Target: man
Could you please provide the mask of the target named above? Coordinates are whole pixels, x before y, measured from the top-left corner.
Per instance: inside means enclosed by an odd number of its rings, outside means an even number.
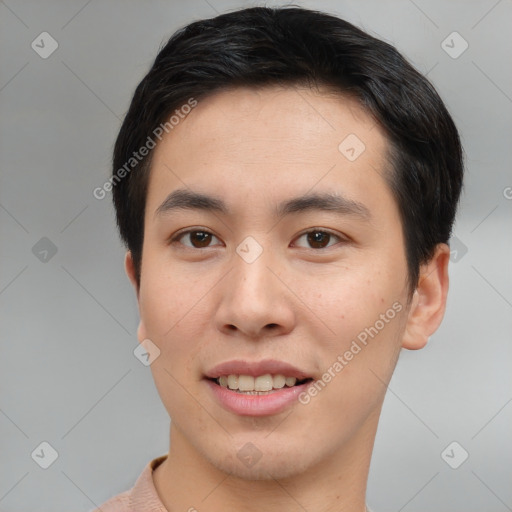
[[[401,349],[422,349],[443,318],[448,288],[449,239],[462,184],[462,150],[455,125],[435,90],[393,47],[330,15],[299,8],[250,8],[193,23],[176,33],[158,55],[152,67],[137,88],[115,145],[112,187],[120,233],[127,246],[126,269],[138,299],[140,315],[138,338],[151,359],[151,369],[158,391],[171,419],[169,453],[149,462],[133,488],[101,505],[102,512],[121,510],[215,511],[366,511],[365,495],[371,455],[383,400]]]

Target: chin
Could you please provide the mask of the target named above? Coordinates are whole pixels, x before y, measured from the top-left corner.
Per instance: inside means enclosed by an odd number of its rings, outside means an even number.
[[[238,450],[231,445],[225,449],[231,453],[226,456],[224,451],[220,453],[211,453],[203,454],[215,468],[238,479],[257,481],[267,481],[290,478],[305,472],[317,461],[309,460],[305,452],[304,445],[290,446],[285,446],[257,440],[253,442],[244,440],[241,444],[237,442]],[[311,456],[314,449],[309,445]],[[260,448],[256,447],[257,443]]]

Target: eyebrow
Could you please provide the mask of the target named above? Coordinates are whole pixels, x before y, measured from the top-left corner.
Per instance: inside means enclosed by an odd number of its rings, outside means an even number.
[[[278,219],[291,214],[315,210],[332,211],[340,215],[352,216],[368,222],[371,218],[370,210],[363,204],[334,193],[314,193],[290,199],[278,205],[275,211],[275,215]],[[209,211],[229,215],[230,211],[224,201],[220,198],[184,189],[177,189],[168,195],[155,212],[155,216],[162,216],[177,210],[196,210]]]

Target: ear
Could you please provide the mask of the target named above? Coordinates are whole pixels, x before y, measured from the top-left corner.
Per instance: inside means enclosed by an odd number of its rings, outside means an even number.
[[[140,304],[139,295],[140,289],[137,280],[135,268],[132,255],[130,251],[126,252],[124,266],[125,264],[125,271],[128,277],[134,288],[139,306],[139,315],[140,313]],[[147,337],[145,333],[145,326],[141,317],[137,331],[137,335],[139,342],[144,341]]]
[[[124,263],[126,275],[127,275],[135,290],[138,301],[139,295],[139,287],[137,281],[136,275],[135,268],[132,255],[130,251],[127,251],[125,255],[125,259]]]
[[[438,328],[443,318],[446,307],[446,303],[449,284],[448,268],[450,253],[449,245],[443,243],[437,245],[434,255],[429,262],[421,266],[420,271],[419,282],[413,296],[402,342],[402,347],[411,350],[421,349],[426,345],[430,337]]]

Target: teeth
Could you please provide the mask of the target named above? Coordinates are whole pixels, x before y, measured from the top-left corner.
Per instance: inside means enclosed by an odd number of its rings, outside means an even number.
[[[255,381],[254,377],[246,375],[240,375],[238,378],[238,389],[241,391],[254,391],[255,389]]]
[[[272,375],[270,374],[266,374],[256,377],[245,375],[240,375],[233,374],[226,376],[222,376],[217,379],[218,384],[223,387],[226,387],[232,390],[249,393],[258,394],[255,392],[267,392],[273,389],[281,389],[286,386],[291,387],[295,385],[297,381],[297,377],[286,377],[281,374]]]
[[[295,385],[297,379],[294,377],[286,377],[285,382],[287,386],[291,387]]]
[[[230,389],[234,389],[234,390],[238,389],[239,385],[238,379],[238,375],[229,375],[227,380],[227,384],[229,388]]]
[[[273,380],[272,375],[268,374],[264,374],[266,375],[258,376],[254,381],[254,390],[257,391],[270,391],[273,387]]]
[[[285,376],[278,374],[273,377],[273,387],[277,389],[280,389],[284,387],[286,382],[286,380]]]

